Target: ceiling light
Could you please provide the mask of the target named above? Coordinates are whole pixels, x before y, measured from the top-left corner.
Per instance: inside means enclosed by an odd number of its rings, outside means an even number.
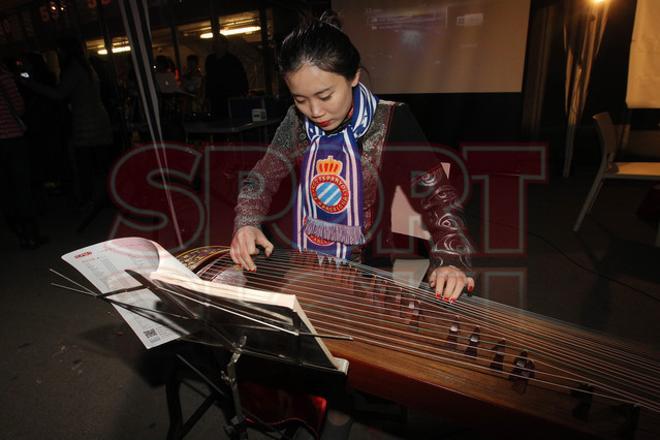
[[[112,53],[116,53],[129,52],[131,49],[131,47],[127,45],[125,46],[117,46],[112,48]],[[107,55],[108,53],[106,49],[101,49],[96,52],[100,55]]]
[[[226,36],[239,34],[250,33],[255,32],[261,30],[261,26],[245,26],[247,27],[242,27],[231,29],[223,29],[219,32]]]
[[[247,26],[243,27],[227,29],[220,30],[220,33],[225,36],[241,34],[245,34],[259,31],[262,28],[259,26]],[[209,39],[213,38],[213,32],[206,32],[199,35],[201,39]]]

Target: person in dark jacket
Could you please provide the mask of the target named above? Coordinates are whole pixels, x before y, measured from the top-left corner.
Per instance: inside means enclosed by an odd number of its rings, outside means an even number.
[[[214,53],[208,55],[205,62],[206,86],[206,97],[210,105],[210,109],[214,117],[219,118],[224,118],[228,117],[228,98],[233,97],[243,96],[247,95],[249,86],[246,73],[240,60],[234,55],[228,52],[228,39],[222,35],[218,35],[214,40]]]
[[[24,119],[27,126],[26,137],[30,145],[30,154],[33,167],[33,181],[49,191],[60,191],[64,181],[70,177],[70,173],[66,143],[70,121],[69,111],[65,103],[51,99],[30,89],[23,87],[21,91],[25,100],[26,108]],[[56,76],[50,70],[41,53],[32,52],[24,55],[22,61],[25,74],[33,81],[53,87],[57,84]]]

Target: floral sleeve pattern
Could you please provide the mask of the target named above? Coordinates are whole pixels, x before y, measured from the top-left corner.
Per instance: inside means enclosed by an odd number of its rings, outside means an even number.
[[[462,216],[463,209],[455,188],[450,184],[441,166],[422,175],[412,184],[417,194],[422,194],[421,205],[424,222],[432,237],[431,262],[433,267],[452,265],[467,271],[471,271],[471,256],[474,250],[466,235],[466,228]]]

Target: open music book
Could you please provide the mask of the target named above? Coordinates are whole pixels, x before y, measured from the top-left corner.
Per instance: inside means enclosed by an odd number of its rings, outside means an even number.
[[[62,259],[81,273],[98,291],[89,293],[105,294],[115,291],[139,287],[140,283],[127,273],[127,269],[133,270],[148,278],[154,273],[161,272],[173,274],[193,279],[198,277],[181,263],[166,250],[156,243],[146,239],[130,237],[112,240],[85,247],[63,255]],[[117,304],[112,304],[147,349],[152,348],[179,338],[188,332],[173,320],[163,317],[159,321],[154,313],[151,320],[149,310],[157,310],[159,298],[148,288],[109,295],[107,298],[118,303],[140,308],[141,312],[137,313]]]
[[[198,331],[213,335],[222,343],[232,345],[242,338],[248,338],[245,349],[257,354],[280,356],[285,352],[295,361],[346,372],[346,362],[333,357],[312,326],[295,295],[259,290],[202,280],[159,244],[145,238],[129,237],[106,241],[65,254],[61,258],[76,269],[96,288],[96,292],[86,289],[85,293],[110,302],[135,333],[147,349],[161,345]],[[302,338],[297,345],[290,342],[291,337]],[[297,351],[290,353],[294,345]]]

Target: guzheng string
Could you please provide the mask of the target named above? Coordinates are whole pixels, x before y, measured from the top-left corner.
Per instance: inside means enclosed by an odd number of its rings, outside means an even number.
[[[355,291],[359,289],[354,288],[352,289],[351,290],[351,294],[350,292],[349,297],[354,298],[354,296],[353,292],[357,292]],[[483,325],[483,323],[477,322],[475,323],[471,323],[471,324],[476,326]],[[494,341],[484,341],[487,343],[489,342],[494,344],[496,342]],[[261,288],[267,288],[271,286],[263,286],[262,284]],[[593,361],[595,360],[591,358],[587,358],[587,360]],[[521,351],[523,348],[521,345],[519,348]],[[523,341],[528,343],[531,342],[527,340]],[[538,341],[532,341],[533,342],[537,344],[538,344]],[[561,335],[557,335],[561,338],[563,336]],[[483,333],[482,338],[486,335],[484,334]],[[389,294],[393,293],[390,290]],[[428,294],[428,291],[423,293]],[[573,343],[574,345],[578,345],[574,342]],[[580,353],[578,353],[578,358],[580,355]],[[265,272],[263,269],[261,272]],[[553,336],[554,339],[557,336]],[[600,345],[596,346],[600,348]],[[636,365],[637,368],[640,365]],[[535,349],[538,351],[538,348]],[[516,347],[512,347],[510,348],[514,348]]]
[[[541,372],[537,372],[537,374],[544,375],[554,379],[575,380],[575,378],[566,376]],[[311,317],[316,316],[316,323],[320,322],[323,324],[332,326],[332,324],[326,322],[321,319],[324,315],[313,311],[307,315]],[[380,336],[393,342],[398,342],[399,346],[393,345],[379,344],[391,349],[394,348],[400,348],[402,340],[385,336]],[[372,338],[381,333],[372,333],[361,331],[362,334]],[[412,343],[406,339],[405,343],[410,347],[418,346],[420,345]],[[336,317],[333,315],[325,315],[326,316],[330,316],[334,319],[344,320],[350,323],[352,321]],[[377,330],[381,331],[386,330],[390,330],[386,327],[382,327],[375,326]],[[495,351],[483,348],[479,350],[494,353]],[[361,338],[372,343],[376,342],[372,339],[367,339]],[[604,384],[600,386],[605,389],[611,388]],[[444,351],[449,353],[453,353],[452,351],[439,349],[439,351]],[[467,344],[456,344],[467,347]],[[552,382],[546,381],[546,383],[551,383],[556,384],[556,382]],[[331,303],[326,303],[325,305],[331,306]],[[618,390],[611,390],[614,392],[618,392]],[[421,353],[419,352],[413,351],[413,353]],[[563,370],[565,372],[570,374],[570,372]],[[555,368],[561,371],[561,368]],[[466,354],[464,357],[469,358]],[[344,328],[340,327],[338,328],[342,329]],[[550,366],[552,365],[548,364],[546,365]],[[522,369],[524,372],[526,369]]]
[[[421,288],[414,288],[387,278],[361,265],[359,270],[351,266],[337,265],[330,275],[338,281],[333,287],[329,303],[327,291],[311,285],[304,286],[304,278],[295,281],[305,288],[299,300],[316,327],[345,333],[348,327],[356,340],[416,355],[449,362],[469,368],[493,372],[489,367],[476,364],[470,355],[441,347],[447,339],[405,332],[406,325],[393,319],[392,309],[394,305],[361,304],[359,310],[341,311],[348,319],[324,312],[341,306],[349,310],[356,299],[374,298],[380,294],[383,304],[386,298],[397,298],[399,307],[412,304],[411,315],[423,305],[425,318],[424,329],[431,329],[431,333],[442,334],[458,320],[462,328],[474,326],[483,330],[479,336],[479,352],[493,354],[502,337],[488,332],[490,327],[501,327],[506,336],[506,349],[529,353],[535,364],[535,369],[520,368],[520,377],[530,381],[571,390],[579,388],[558,381],[588,383],[613,394],[590,393],[615,400],[634,402],[658,411],[658,402],[619,387],[625,385],[636,389],[647,385],[649,396],[657,396],[658,382],[655,375],[640,374],[640,369],[658,372],[657,365],[649,360],[593,338],[572,338],[557,331],[533,332],[525,328],[523,318],[505,314],[503,308],[493,303],[484,308],[461,301],[450,306],[437,302],[432,291]],[[268,290],[286,287],[286,293],[296,293],[294,287],[283,280],[282,275],[293,270],[310,270],[309,259],[290,251],[277,249],[268,259],[258,258],[258,272],[247,274],[253,287]],[[222,271],[233,265],[227,255],[218,259],[203,272],[202,277],[212,279]],[[470,347],[468,336],[458,335],[455,346],[465,350]],[[611,379],[618,387],[594,381],[594,375],[598,378]],[[320,274],[335,265],[331,261],[317,267]],[[386,325],[351,320],[350,316],[362,320],[383,321]],[[584,371],[592,377],[567,370],[563,366]],[[537,370],[536,366],[548,366],[554,373]],[[557,342],[566,343],[570,349],[557,347]],[[347,322],[346,327],[327,320]],[[622,362],[634,366],[634,370],[622,366]],[[587,356],[582,350],[591,351],[595,356]],[[483,344],[492,345],[493,349],[485,348]],[[470,358],[469,362],[455,357]],[[559,367],[551,362],[556,362],[563,367]],[[512,334],[516,329],[520,334]],[[617,362],[609,361],[613,357]]]
[[[483,351],[493,351],[483,348],[480,347],[480,350]],[[269,286],[267,285],[263,286],[260,287],[264,288],[268,288],[273,286],[271,285]],[[460,344],[466,346],[468,345],[462,344]],[[260,271],[263,272],[264,272],[264,270]],[[352,290],[355,291],[355,289]],[[323,315],[321,314],[320,314],[321,316]],[[353,294],[352,296],[354,296]],[[590,360],[592,360],[591,358]]]
[[[637,359],[641,362],[646,362],[647,366],[656,372],[660,372],[660,368],[657,367],[655,363],[649,362],[645,359],[630,352],[630,347],[626,347],[627,351],[614,352],[611,346],[603,345],[602,340],[596,341],[590,345],[585,345],[584,341],[589,337],[587,333],[583,339],[576,339],[570,340],[563,333],[555,332],[546,332],[546,337],[552,340],[561,340],[570,345],[584,349],[591,350],[595,352],[600,351],[610,355],[615,354],[626,354],[624,362],[630,361],[635,368],[639,368],[643,364],[632,362]],[[463,302],[459,302],[451,306],[452,310],[463,313],[463,317],[473,315],[486,321],[490,320],[497,324],[513,326],[517,326],[522,334],[526,331],[521,321],[511,317],[511,307],[508,315],[486,309],[490,314],[482,312],[484,309],[480,306],[476,307]],[[428,300],[432,304],[438,304],[431,291],[418,288],[413,288],[407,285],[399,283],[390,279],[382,278],[390,283],[401,286],[424,299]],[[279,269],[292,267],[289,262],[280,257],[281,263]],[[275,267],[276,263],[271,265],[269,261],[267,267]],[[271,256],[269,259],[277,260],[279,258]],[[483,323],[476,322],[476,326],[483,325]],[[516,313],[520,313],[518,309],[513,309]],[[391,295],[394,292],[388,291],[387,294]],[[354,288],[351,292],[357,292]],[[376,277],[383,277],[377,274]],[[367,268],[363,266],[360,268]]]
[[[468,312],[475,315],[479,318],[486,320],[490,319],[498,324],[513,326],[519,326],[522,333],[525,330],[520,323],[507,316],[501,319],[500,314],[495,317],[491,311],[491,316],[482,312],[482,308],[473,306],[459,302],[452,306],[455,312],[463,312],[463,317],[468,316]],[[547,334],[547,337],[555,340],[558,338],[565,341],[568,344],[574,345],[581,348],[588,349],[593,348],[608,351],[610,347],[601,345],[601,341],[590,346],[584,344],[582,340],[568,340],[562,333]],[[427,297],[431,304],[438,303],[429,291],[417,288],[417,289],[404,285],[405,288],[416,294],[420,294]],[[259,270],[262,273],[276,266],[269,262],[266,270]],[[279,268],[287,268],[291,266],[285,261]],[[358,289],[353,288],[349,296],[354,297],[353,292],[360,293]],[[483,322],[475,322],[474,325],[483,325]],[[272,281],[278,281],[276,276]],[[391,295],[391,290],[385,293]],[[276,260],[272,255],[270,259]],[[640,364],[634,364],[637,368]],[[392,279],[388,281],[393,283]],[[389,286],[385,287],[389,290]],[[653,366],[653,364],[648,365]]]

